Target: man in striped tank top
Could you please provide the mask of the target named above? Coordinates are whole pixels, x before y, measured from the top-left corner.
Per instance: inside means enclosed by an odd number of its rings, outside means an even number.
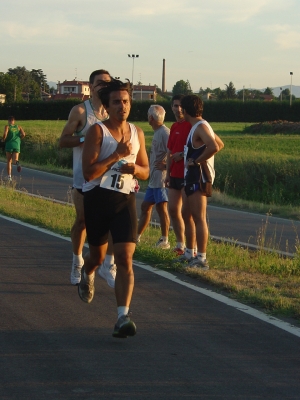
[[[137,230],[137,219],[134,186],[135,188],[135,178],[146,180],[149,175],[149,167],[143,130],[127,122],[131,106],[131,85],[114,79],[98,92],[102,103],[109,115],[109,119],[94,125],[88,130],[83,150],[82,160],[83,174],[86,182],[83,186],[85,219],[90,253],[85,256],[81,276],[81,281],[78,287],[78,293],[83,302],[90,303],[94,298],[94,277],[97,266],[103,262],[107,247],[108,233],[111,233],[113,241],[113,248],[117,270],[115,285],[118,318],[113,333],[114,337],[122,338],[135,335],[136,327],[129,317],[129,308],[131,301],[134,284],[134,275],[132,266],[133,254],[135,250]]]

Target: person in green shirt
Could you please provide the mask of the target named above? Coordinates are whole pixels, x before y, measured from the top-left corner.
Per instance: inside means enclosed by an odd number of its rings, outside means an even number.
[[[5,149],[7,161],[7,168],[8,180],[10,181],[12,180],[11,176],[12,168],[12,162],[17,165],[17,171],[21,173],[21,166],[19,162],[20,147],[21,141],[25,136],[25,133],[22,127],[18,125],[16,125],[14,116],[10,116],[8,119],[8,125],[5,126],[2,141],[5,142]]]

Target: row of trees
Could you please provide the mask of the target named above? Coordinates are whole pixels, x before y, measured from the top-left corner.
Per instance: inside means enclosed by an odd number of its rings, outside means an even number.
[[[229,82],[225,89],[222,90],[220,87],[214,89],[210,88],[202,89],[204,88],[200,87],[199,92],[199,96],[204,96],[208,94],[212,94],[217,100],[235,99],[244,100],[253,100],[262,99],[262,95],[270,95],[275,97],[272,88],[268,87],[263,91],[258,90],[254,89],[244,89],[237,91],[233,83],[234,82]],[[179,80],[181,81],[177,81],[172,90],[173,95],[179,94],[183,94],[185,95],[193,93],[189,81]],[[290,90],[287,88],[282,91],[278,97],[279,100],[289,100],[290,96]],[[291,96],[295,99],[294,95]]]
[[[6,73],[0,72],[0,93],[6,95],[6,100],[8,103],[25,100],[39,100],[43,91],[48,93],[54,90],[54,88],[50,89],[47,83],[47,78],[42,69],[33,69],[30,71],[23,67],[19,66],[15,68],[9,68]],[[273,95],[273,90],[268,87],[263,92],[258,90],[250,89],[244,89],[237,91],[232,81],[222,90],[220,87],[213,89],[208,87],[204,90],[201,86],[199,90],[199,95],[203,96],[209,93],[219,100],[229,99],[252,100],[262,99],[261,95]],[[189,80],[178,80],[173,87],[172,94],[189,94],[193,93]],[[278,97],[281,100],[288,100],[290,96],[290,89],[284,89]],[[167,97],[158,87],[158,94],[162,97]],[[142,84],[140,81],[138,84]]]
[[[27,101],[41,99],[41,91],[49,91],[49,87],[47,83],[47,78],[42,69],[33,69],[30,71],[25,68],[25,66],[21,67],[19,66],[15,68],[9,68],[6,73],[0,72],[0,93],[6,95],[6,102],[20,101],[24,100],[24,96]]]

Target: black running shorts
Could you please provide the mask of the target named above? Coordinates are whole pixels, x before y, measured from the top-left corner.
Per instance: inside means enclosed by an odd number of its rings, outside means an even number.
[[[137,217],[136,210],[135,193],[124,194],[97,186],[93,189],[84,193],[84,207],[85,219],[88,243],[94,246],[100,246],[107,242],[109,230],[111,232],[113,243],[126,243],[131,242],[136,243],[137,227]]]
[[[184,180],[183,178],[171,177],[170,176],[169,184],[168,188],[170,189],[181,190],[183,190],[182,189],[184,185]]]

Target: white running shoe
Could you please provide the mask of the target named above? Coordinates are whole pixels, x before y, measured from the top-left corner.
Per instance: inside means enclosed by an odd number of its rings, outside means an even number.
[[[73,263],[70,278],[72,286],[73,285],[78,285],[80,283],[81,277],[81,270],[84,264],[82,263],[81,265],[77,265]]]
[[[170,249],[170,244],[169,242],[165,242],[162,238],[160,238],[155,245],[156,248],[165,249]]]
[[[201,260],[197,257],[195,257],[191,259],[187,266],[187,267],[198,268],[204,271],[209,270],[209,266],[208,263],[206,259],[202,260]]]
[[[116,269],[116,264],[111,265],[107,267],[104,263],[102,263],[98,270],[98,275],[106,281],[109,287],[113,288],[115,287]]]

